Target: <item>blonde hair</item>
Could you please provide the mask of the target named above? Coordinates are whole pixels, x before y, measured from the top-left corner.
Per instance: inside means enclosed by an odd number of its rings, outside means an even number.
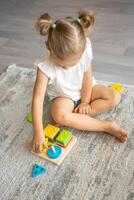
[[[86,35],[90,32],[95,23],[95,17],[92,11],[86,10],[79,12],[79,15],[77,19],[73,19],[72,17],[67,17],[64,19],[57,20],[54,24],[53,21],[49,14],[47,13],[42,14],[37,20],[36,24],[36,28],[42,36],[47,36],[48,34],[47,43],[48,49],[50,50],[50,54],[56,57],[64,60],[65,59],[70,56],[75,54],[79,52],[80,47],[84,47],[86,39]]]

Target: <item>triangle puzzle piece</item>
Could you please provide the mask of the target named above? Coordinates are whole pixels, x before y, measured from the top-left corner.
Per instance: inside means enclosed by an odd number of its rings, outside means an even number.
[[[33,168],[32,177],[35,177],[46,172],[46,168],[43,167],[37,164],[34,164]]]

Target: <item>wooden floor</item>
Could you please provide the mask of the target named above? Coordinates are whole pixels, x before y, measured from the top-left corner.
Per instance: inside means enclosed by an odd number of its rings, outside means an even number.
[[[41,13],[45,11],[50,13],[54,20],[58,19],[62,17],[69,16],[77,17],[77,12],[82,8],[88,8],[94,11],[96,18],[96,25],[90,36],[92,43],[93,50],[94,56],[93,64],[95,73],[97,79],[113,81],[120,82],[128,84],[134,84],[134,1],[132,0],[85,0],[55,0],[57,1],[47,0],[0,0],[0,73],[6,70],[7,66],[13,63],[17,63],[19,66],[28,67],[32,68],[35,59],[41,58],[45,55],[45,51],[43,47],[43,39],[36,32],[34,28],[34,24],[36,19]]]

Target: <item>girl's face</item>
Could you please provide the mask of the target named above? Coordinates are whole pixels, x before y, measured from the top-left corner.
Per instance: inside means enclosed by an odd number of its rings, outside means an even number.
[[[65,69],[69,69],[69,68],[74,66],[80,59],[83,53],[85,46],[84,44],[84,49],[82,46],[80,49],[78,53],[74,55],[69,57],[66,59],[62,60],[58,58],[53,56],[53,54],[52,56],[50,52],[50,57],[53,62],[60,67],[64,68]]]

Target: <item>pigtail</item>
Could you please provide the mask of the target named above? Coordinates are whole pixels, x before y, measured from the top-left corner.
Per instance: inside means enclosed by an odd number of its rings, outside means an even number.
[[[41,15],[37,20],[35,25],[36,29],[40,34],[40,35],[44,36],[48,35],[49,31],[50,28],[52,24],[52,20],[48,13],[45,13]]]
[[[91,31],[91,30],[93,27],[95,23],[95,16],[93,12],[89,10],[83,10],[85,11],[80,11],[79,14],[80,23],[85,31],[86,33]]]

